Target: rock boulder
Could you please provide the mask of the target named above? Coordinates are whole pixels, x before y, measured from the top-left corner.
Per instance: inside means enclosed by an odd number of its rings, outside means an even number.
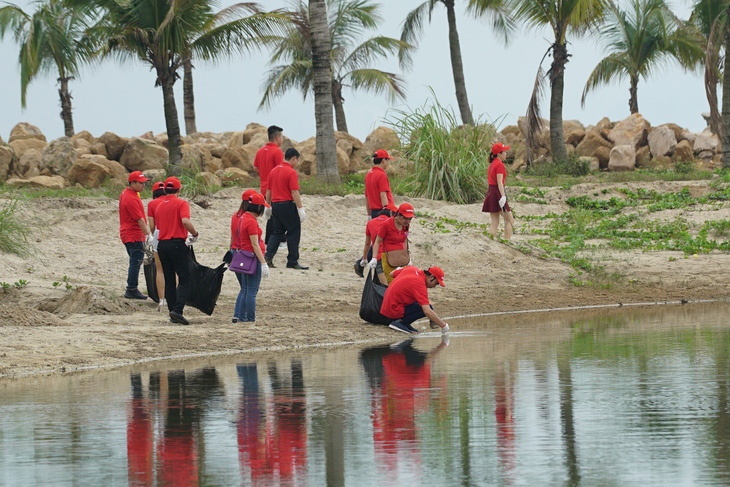
[[[109,170],[110,176],[114,183],[120,185],[126,185],[129,173],[119,162],[107,159],[107,158],[101,155],[83,155],[76,161],[83,160],[88,160],[105,167]],[[148,177],[152,177],[151,176],[148,172]]]
[[[635,113],[622,121],[617,123],[614,128],[608,132],[608,139],[616,146],[627,145],[631,145],[635,150],[645,143],[650,124],[644,118],[641,114]]]
[[[254,156],[251,155],[251,151],[244,148],[245,146],[234,148],[230,148],[225,151],[221,160],[224,169],[233,168],[237,168],[249,172],[253,171],[253,165],[255,153],[254,151]]]
[[[648,135],[648,142],[650,151],[653,156],[670,156],[673,152],[677,144],[675,133],[670,127],[664,125],[655,128],[650,131]]]
[[[72,136],[71,138],[74,142],[78,140],[83,140],[87,141],[90,145],[96,142],[96,140],[92,134],[90,132],[86,131],[81,131]]]
[[[683,161],[693,161],[694,157],[692,145],[688,140],[681,140],[676,146],[674,150],[674,160]]]
[[[248,172],[243,170],[237,167],[229,167],[222,170],[217,174],[220,179],[221,183],[230,183],[243,182],[247,181],[252,178]]]
[[[596,129],[588,131],[576,147],[576,152],[579,156],[598,157],[596,154],[597,150],[602,147],[610,150],[612,146],[608,141],[604,139]]]
[[[364,144],[365,152],[368,153],[373,153],[379,149],[384,149],[389,151],[401,146],[401,142],[395,131],[387,127],[381,126],[375,129],[366,139]]]
[[[18,179],[16,178],[8,179],[6,183],[12,186],[25,187],[23,186],[38,187],[48,189],[63,189],[66,185],[66,181],[63,177],[56,175],[52,176],[37,176],[27,179]]]
[[[713,154],[719,151],[720,143],[719,138],[715,135],[709,132],[703,132],[699,134],[698,133],[693,145],[693,150],[696,155],[705,152],[712,152]]]
[[[636,152],[633,145],[627,144],[616,146],[611,150],[608,168],[611,171],[630,171],[635,169],[636,159]]]
[[[97,142],[105,144],[107,157],[112,160],[120,161],[122,155],[129,140],[110,132],[106,132],[96,140]]]
[[[8,147],[0,146],[0,183],[6,180],[8,176],[13,158],[13,151]]]
[[[72,165],[67,174],[67,179],[72,183],[77,183],[88,188],[97,188],[101,186],[105,180],[111,177],[111,171],[105,166],[85,157],[81,157]]]
[[[38,127],[26,122],[21,122],[14,126],[10,133],[8,143],[18,140],[34,139],[46,142],[46,138]]]
[[[51,174],[65,176],[77,158],[72,141],[69,137],[64,136],[54,140],[42,151],[42,163],[41,170],[48,169]]]
[[[119,162],[130,171],[143,171],[159,169],[164,169],[168,162],[168,151],[163,147],[152,141],[136,137],[133,137],[127,144],[123,152]]]
[[[14,172],[18,175],[26,179],[32,177],[40,175],[42,164],[42,153],[35,149],[31,149],[24,152],[22,156],[16,162],[14,166]]]
[[[28,150],[33,149],[42,152],[44,148],[48,145],[46,141],[38,139],[19,139],[9,143],[9,147],[14,151],[15,157],[16,159],[20,159],[24,153]]]

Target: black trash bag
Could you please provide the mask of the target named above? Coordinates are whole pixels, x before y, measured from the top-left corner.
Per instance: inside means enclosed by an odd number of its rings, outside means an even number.
[[[202,265],[197,262],[192,245],[190,249],[191,273],[191,285],[186,304],[195,308],[208,315],[212,315],[216,305],[221,289],[223,279],[227,266],[225,263],[221,263],[217,268],[210,268]]]
[[[366,279],[362,295],[360,311],[359,315],[363,320],[374,324],[389,325],[392,319],[386,317],[379,312],[381,308],[387,287],[373,281],[373,276],[374,272],[371,268]]]
[[[159,303],[160,298],[158,294],[156,282],[156,265],[154,259],[151,262],[145,259],[143,269],[144,267],[144,275],[146,283],[148,297],[153,300],[155,303]]]

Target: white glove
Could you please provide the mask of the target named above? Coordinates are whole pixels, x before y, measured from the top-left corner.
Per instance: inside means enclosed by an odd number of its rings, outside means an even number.
[[[146,238],[145,242],[148,247],[152,249],[153,245],[154,238],[152,234],[148,234],[146,237]]]
[[[190,247],[190,246],[198,241],[199,235],[193,236],[192,234],[188,233],[188,236],[185,242],[186,246]]]
[[[375,258],[373,258],[369,261],[368,266],[371,269],[375,269],[377,265],[377,259]]]
[[[370,213],[368,213],[366,220],[366,225],[370,220],[371,222],[372,217]]]
[[[261,271],[262,277],[267,278],[271,277],[270,276],[270,271],[269,267],[267,263],[262,263],[261,266]]]
[[[449,325],[447,323],[445,326],[441,328],[441,330],[442,334],[446,334],[449,333],[450,329]]]
[[[504,208],[505,204],[506,204],[507,200],[506,196],[502,196],[499,200],[499,204],[500,208]]]
[[[272,210],[271,207],[265,207],[263,215],[264,220],[266,221],[270,218],[272,214]]]
[[[363,268],[368,264],[368,261],[365,259],[361,259],[361,261],[359,263],[360,267],[364,267]]]
[[[306,213],[304,208],[302,207],[303,208],[298,208],[298,211],[301,224],[302,222],[303,224],[306,218]]]

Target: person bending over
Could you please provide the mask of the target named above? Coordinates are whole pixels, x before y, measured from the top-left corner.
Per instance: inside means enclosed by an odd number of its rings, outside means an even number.
[[[448,333],[449,325],[440,319],[429,302],[428,289],[440,285],[445,288],[443,280],[445,275],[443,270],[435,266],[425,270],[421,270],[414,266],[407,266],[392,272],[394,279],[385,292],[383,303],[380,311],[384,316],[393,320],[389,326],[392,329],[410,334],[419,332],[410,324],[419,319],[425,317],[429,318],[431,328],[440,328],[443,333]]]

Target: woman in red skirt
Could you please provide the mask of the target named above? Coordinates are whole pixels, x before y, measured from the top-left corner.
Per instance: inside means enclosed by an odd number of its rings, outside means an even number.
[[[507,198],[505,189],[506,169],[500,155],[510,149],[510,146],[506,146],[501,143],[495,143],[489,156],[490,164],[488,171],[488,191],[482,209],[483,212],[489,212],[491,216],[491,222],[490,233],[496,238],[499,224],[500,213],[504,220],[504,236],[508,241],[513,233],[513,219],[510,208],[507,202]]]

